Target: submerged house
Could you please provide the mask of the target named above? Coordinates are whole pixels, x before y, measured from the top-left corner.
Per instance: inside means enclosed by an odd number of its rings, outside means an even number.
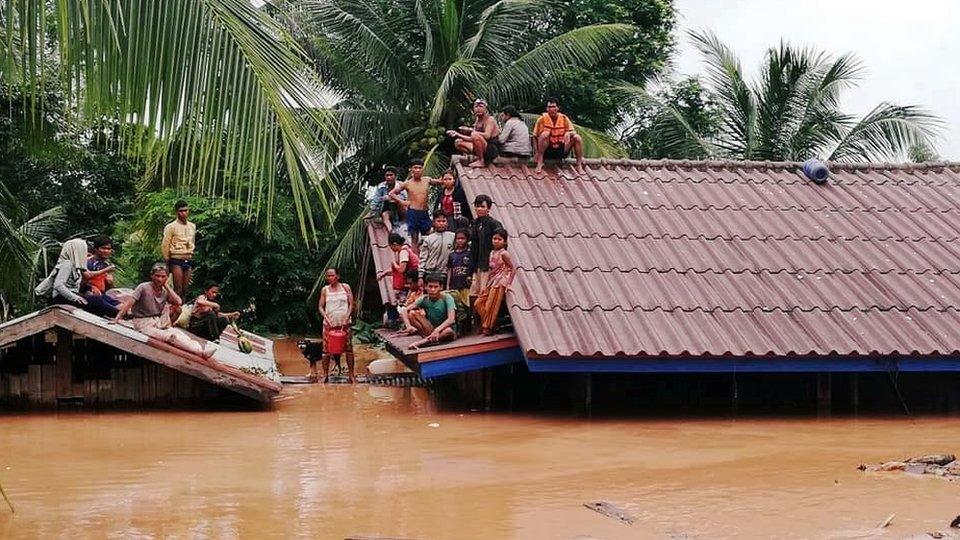
[[[587,175],[577,176],[568,165],[536,177],[526,163],[499,160],[484,169],[455,165],[469,200],[483,192],[494,199],[493,215],[505,225],[519,273],[506,300],[516,334],[466,339],[463,352],[453,344],[412,354],[393,338],[390,348],[412,368],[426,374],[464,370],[510,362],[523,362],[531,372],[713,373],[732,372],[960,372],[960,164],[831,164],[829,180],[819,185],[805,176],[800,163],[762,162],[587,160]],[[374,252],[386,244],[371,228]],[[447,369],[427,367],[438,361]],[[383,254],[374,258],[382,269]]]
[[[67,403],[89,407],[131,406],[136,407],[233,404],[242,405],[268,403],[282,390],[270,340],[244,332],[254,348],[248,355],[240,351],[236,332],[231,327],[222,334],[213,357],[203,358],[134,330],[129,323],[111,324],[108,320],[71,306],[52,306],[0,325],[0,403],[6,406],[51,407]]]

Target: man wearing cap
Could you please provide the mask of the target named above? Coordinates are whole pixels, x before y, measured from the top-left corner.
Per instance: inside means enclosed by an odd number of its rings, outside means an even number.
[[[483,167],[499,155],[499,147],[497,138],[499,134],[499,128],[493,117],[489,114],[487,101],[477,98],[474,103],[473,110],[476,118],[474,127],[462,126],[457,130],[448,130],[446,135],[455,139],[454,144],[456,149],[463,153],[475,156],[475,160],[469,165],[473,167]]]

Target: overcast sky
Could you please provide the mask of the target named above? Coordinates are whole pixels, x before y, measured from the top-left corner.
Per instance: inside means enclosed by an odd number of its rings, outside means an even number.
[[[686,36],[686,30],[708,28],[736,52],[749,76],[753,75],[766,48],[778,44],[781,38],[799,45],[812,45],[823,51],[838,54],[853,51],[863,62],[867,72],[859,87],[846,92],[844,102],[846,111],[862,115],[881,101],[925,106],[945,120],[946,125],[938,146],[941,158],[960,162],[960,0],[675,0],[679,15],[677,71],[686,74],[703,74],[702,60]]]

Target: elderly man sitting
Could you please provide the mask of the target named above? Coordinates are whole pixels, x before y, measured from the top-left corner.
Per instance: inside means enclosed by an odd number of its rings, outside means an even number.
[[[483,167],[499,155],[499,142],[497,138],[500,131],[495,119],[489,114],[487,101],[478,98],[473,104],[473,111],[476,118],[473,127],[462,126],[457,130],[447,130],[447,135],[454,139],[454,145],[457,150],[464,154],[476,156],[470,167]]]

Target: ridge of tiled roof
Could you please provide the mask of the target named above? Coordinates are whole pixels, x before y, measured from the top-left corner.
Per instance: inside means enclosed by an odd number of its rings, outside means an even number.
[[[707,170],[712,169],[744,169],[773,170],[802,169],[804,162],[790,161],[769,161],[720,159],[708,160],[674,159],[587,158],[583,160],[586,165],[615,166],[622,166],[644,168],[677,168]],[[960,173],[960,162],[946,161],[913,163],[871,162],[846,162],[824,161],[830,170],[891,170],[916,171],[949,169]],[[527,164],[529,160],[522,158],[498,158],[497,163],[501,165]],[[452,165],[461,165],[469,160],[466,156],[455,155],[452,159]],[[569,164],[574,161],[568,159]]]
[[[468,197],[485,192],[495,200],[493,214],[510,231],[510,249],[519,271],[507,301],[522,348],[529,357],[634,357],[650,355],[945,355],[960,349],[960,163],[890,164],[828,164],[832,175],[825,185],[815,185],[802,174],[802,163],[668,160],[586,160],[587,175],[577,175],[567,163],[534,176],[531,164],[521,160],[498,160],[485,169],[468,168],[454,158]]]

